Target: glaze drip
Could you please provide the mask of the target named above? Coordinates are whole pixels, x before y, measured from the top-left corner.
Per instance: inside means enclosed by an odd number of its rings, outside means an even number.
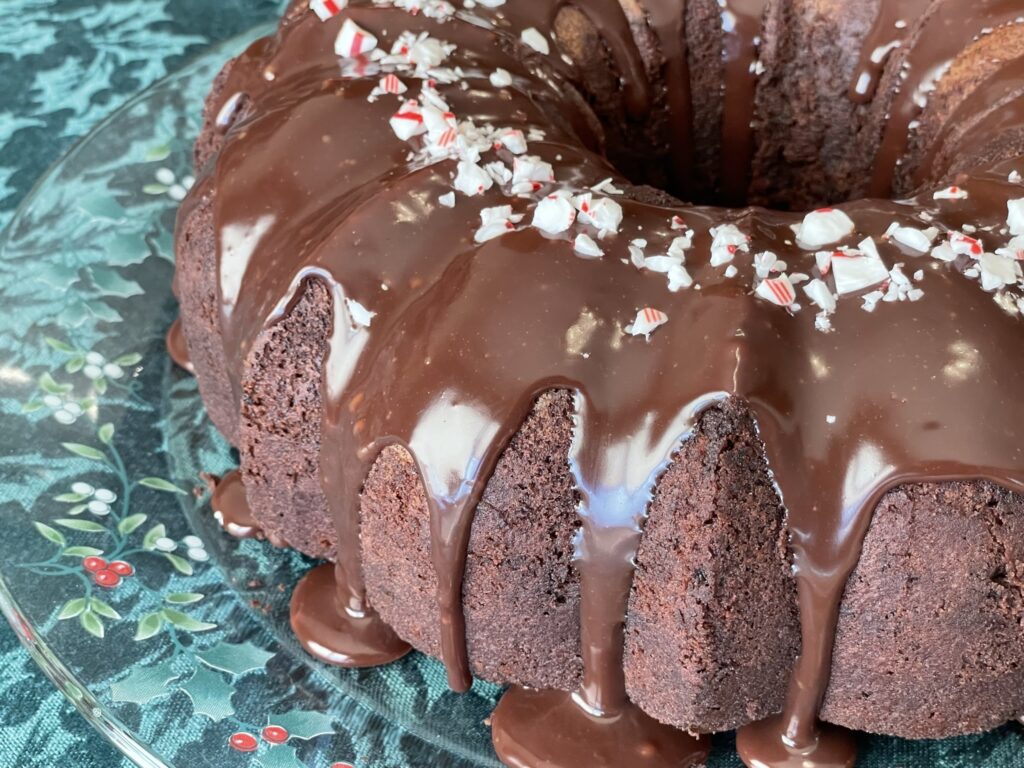
[[[174,363],[187,372],[194,374],[194,367],[191,361],[180,318],[176,318],[167,333],[165,345],[169,356]]]
[[[338,531],[337,568],[318,571],[297,592],[292,621],[332,613],[369,619],[372,649],[387,657],[392,639],[367,599],[359,548],[359,503],[363,480],[383,447],[400,444],[414,457],[429,503],[434,564],[438,577],[438,636],[452,687],[462,691],[471,682],[461,592],[473,512],[498,458],[540,393],[555,387],[575,390],[579,404],[570,465],[581,497],[578,546],[584,685],[577,694],[513,691],[495,713],[495,744],[509,765],[575,765],[565,743],[529,735],[566,727],[579,743],[607,744],[621,738],[617,722],[638,735],[624,749],[653,744],[649,766],[695,763],[702,747],[653,723],[629,702],[622,673],[623,623],[643,521],[657,481],[699,413],[726,398],[744,399],[753,411],[789,520],[804,642],[783,716],[741,732],[741,748],[748,765],[848,766],[854,759],[846,736],[819,728],[817,716],[829,677],[839,602],[879,498],[898,484],[988,479],[1020,493],[1024,488],[1021,320],[968,277],[972,263],[965,253],[945,263],[916,253],[883,233],[936,226],[933,242],[972,226],[991,251],[1006,244],[1006,202],[1020,193],[1007,179],[1014,162],[977,169],[963,179],[968,198],[858,201],[840,207],[852,229],[826,247],[872,242],[884,263],[920,266],[923,299],[879,303],[873,313],[859,309],[860,290],[843,297],[824,334],[809,307],[784,309],[751,289],[762,284],[753,257],[771,251],[795,270],[833,286],[837,276],[794,240],[802,216],[758,209],[668,208],[616,196],[624,218],[620,235],[585,230],[609,254],[581,261],[570,236],[512,224],[503,236],[474,243],[484,208],[506,205],[528,216],[538,199],[508,196],[498,187],[441,204],[451,192],[454,163],[409,161],[409,146],[387,129],[395,103],[371,98],[381,72],[352,70],[340,78],[333,41],[347,18],[372,31],[388,49],[399,30],[416,29],[457,45],[450,58],[467,85],[444,90],[452,112],[531,134],[530,154],[557,169],[556,184],[538,184],[542,193],[630,185],[580,140],[575,127],[588,121],[556,95],[573,71],[560,57],[517,56],[515,32],[537,24],[536,10],[508,4],[494,28],[457,17],[443,23],[396,9],[355,4],[324,24],[309,13],[285,27],[272,42],[251,48],[233,68],[223,99],[242,92],[253,105],[250,116],[229,128],[217,161],[191,194],[211,199],[219,246],[221,322],[229,373],[238,392],[246,359],[256,340],[286,315],[309,281],[321,281],[332,291],[333,329],[324,367],[320,478]],[[725,138],[733,193],[746,184],[757,49],[764,3],[727,3]],[[626,232],[641,231],[652,254],[666,252],[686,220],[688,274],[699,289],[670,292],[661,274],[629,265]],[[628,25],[617,3],[589,7],[622,62]],[[682,9],[660,1],[649,8],[659,39],[681,41]],[[912,83],[955,51],[930,43],[906,53]],[[733,244],[728,269],[707,259],[726,224],[745,236],[745,251]],[[666,319],[646,341],[625,331],[639,309],[657,307]],[[318,633],[328,658],[348,631]],[[511,74],[512,86],[492,88],[486,78],[499,67]],[[511,165],[516,158],[499,146],[493,157]],[[676,61],[665,78],[684,76]],[[901,152],[887,139],[887,158]],[[233,268],[223,270],[229,245]]]

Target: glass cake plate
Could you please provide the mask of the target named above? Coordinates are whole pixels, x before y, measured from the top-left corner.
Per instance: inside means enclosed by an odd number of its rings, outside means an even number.
[[[501,689],[477,680],[469,694],[450,693],[441,664],[415,653],[385,668],[353,672],[325,666],[304,655],[288,629],[290,589],[312,563],[295,553],[224,536],[211,516],[201,472],[222,473],[235,466],[236,457],[205,416],[194,380],[169,362],[163,338],[177,310],[170,288],[173,270],[172,234],[177,204],[189,186],[191,143],[198,129],[202,99],[222,62],[267,28],[211,50],[184,70],[147,90],[101,124],[43,177],[0,241],[0,608],[44,671],[99,731],[141,767],[384,768],[497,766],[486,721]],[[864,767],[1024,768],[1024,730],[1009,726],[989,735],[926,743],[864,737],[862,751]],[[717,738],[712,767],[739,766],[730,737]]]

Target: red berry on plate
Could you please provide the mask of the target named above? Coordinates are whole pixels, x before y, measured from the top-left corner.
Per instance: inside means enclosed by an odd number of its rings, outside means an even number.
[[[91,573],[95,573],[106,568],[108,563],[104,559],[93,556],[84,558],[83,563],[85,570]]]
[[[258,743],[255,737],[251,734],[244,732],[239,732],[231,736],[229,740],[229,746],[234,749],[241,752],[254,752],[258,747]]]
[[[279,726],[269,725],[263,729],[262,734],[264,740],[272,744],[282,744],[288,740],[289,735],[287,730]]]
[[[109,564],[108,569],[123,577],[134,575],[134,569],[132,565],[124,561],[115,561]]]
[[[344,762],[336,762],[331,765],[331,768],[355,768],[352,764]]]
[[[109,588],[113,588],[119,585],[121,581],[121,577],[118,574],[111,570],[104,569],[96,572],[93,577],[96,584],[102,587]]]

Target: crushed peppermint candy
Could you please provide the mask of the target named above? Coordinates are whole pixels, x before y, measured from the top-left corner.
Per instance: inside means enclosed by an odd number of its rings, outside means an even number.
[[[812,249],[838,242],[851,235],[855,230],[855,224],[844,211],[827,207],[808,213],[800,224],[794,227],[798,243],[803,248]]]
[[[1008,214],[1007,223],[1011,235],[1024,235],[1024,198],[1007,201]]]
[[[521,130],[509,128],[500,131],[496,134],[495,141],[495,148],[499,149],[503,148],[516,155],[523,155],[527,150],[527,141],[525,136]]]
[[[837,292],[841,295],[857,292],[882,282],[889,278],[889,271],[882,260],[873,239],[869,237],[862,241],[856,249],[843,248],[833,253],[831,259],[831,270],[833,274]]]
[[[709,229],[713,239],[711,246],[711,257],[710,262],[712,266],[717,267],[731,262],[738,251],[749,252],[749,237],[732,224],[727,224]]]
[[[553,194],[540,201],[535,210],[532,225],[544,232],[550,234],[559,234],[568,230],[573,224],[576,218],[576,210],[569,199],[569,193],[563,194]]]
[[[575,239],[574,244],[574,249],[577,254],[584,258],[599,258],[604,256],[604,252],[590,236],[584,233],[580,233]]]
[[[394,132],[399,139],[406,141],[416,136],[426,133],[427,131],[422,108],[417,100],[409,100],[404,102],[397,112],[390,118],[390,124]]]
[[[1021,261],[994,253],[983,253],[978,259],[982,288],[986,291],[992,291],[1015,284],[1021,280],[1022,276]]]
[[[481,224],[474,236],[474,242],[483,243],[496,238],[515,229],[515,224],[520,222],[524,216],[520,214],[513,214],[511,205],[483,208],[480,214]]]
[[[969,197],[967,190],[959,186],[955,185],[933,192],[933,199],[938,200],[963,200]]]
[[[321,21],[327,21],[340,13],[348,4],[348,0],[311,0],[310,7],[316,14]]]
[[[506,69],[499,68],[490,74],[489,79],[492,86],[496,88],[502,88],[510,86],[513,81],[511,74]]]
[[[837,307],[837,299],[825,281],[819,278],[816,278],[809,281],[803,288],[805,293],[812,303],[819,307],[823,312],[830,313],[835,311]]]
[[[634,336],[643,335],[648,341],[650,338],[650,334],[659,327],[668,322],[668,316],[663,312],[657,309],[647,307],[639,310],[632,324],[626,326],[625,331],[629,334]]]
[[[796,297],[795,289],[787,275],[783,274],[778,277],[762,280],[755,290],[757,296],[779,306],[790,307],[794,304]]]
[[[349,316],[354,326],[358,327],[369,328],[373,319],[377,313],[370,311],[360,303],[350,298],[345,298]]]
[[[939,231],[933,227],[926,230],[921,230],[913,227],[903,226],[893,222],[885,233],[886,237],[909,249],[922,253],[926,253],[930,251],[933,242]]]
[[[457,166],[457,172],[453,184],[455,189],[470,197],[482,194],[491,188],[494,182],[490,175],[476,163],[469,161],[460,161]]]
[[[343,24],[335,43],[335,53],[340,57],[353,59],[369,53],[377,48],[378,40],[373,34],[363,29],[350,19],[346,19]]]
[[[443,206],[449,208],[454,208],[456,203],[456,198],[454,192],[449,192],[442,195],[438,198],[439,203]]]
[[[396,74],[392,73],[383,77],[375,88],[371,92],[368,99],[371,102],[384,95],[400,95],[408,92],[408,87]]]
[[[608,198],[594,199],[592,193],[586,193],[574,197],[573,202],[575,207],[579,212],[579,222],[592,226],[598,230],[598,236],[602,239],[618,233],[623,219],[623,208],[616,202]]]
[[[541,54],[546,55],[550,54],[550,45],[547,38],[535,28],[531,27],[522,31],[520,38],[522,43]]]
[[[545,184],[553,182],[555,179],[553,167],[548,163],[535,156],[527,155],[522,155],[515,158],[513,165],[512,194],[517,195],[530,194],[538,191]]]

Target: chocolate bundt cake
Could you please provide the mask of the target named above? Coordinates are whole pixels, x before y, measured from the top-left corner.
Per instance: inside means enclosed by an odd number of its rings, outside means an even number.
[[[850,766],[856,761],[852,729],[921,739],[989,730],[1024,713],[1024,0],[315,0],[291,5],[278,30],[226,65],[210,93],[194,157],[201,176],[178,215],[176,287],[188,352],[212,421],[239,448],[244,491],[221,495],[225,520],[242,498],[267,538],[329,561],[296,587],[292,623],[309,652],[341,665],[382,664],[414,648],[444,660],[453,689],[466,689],[474,675],[511,686],[492,717],[496,752],[508,766],[678,766],[702,763],[708,734],[739,727],[739,753],[748,766]]]

